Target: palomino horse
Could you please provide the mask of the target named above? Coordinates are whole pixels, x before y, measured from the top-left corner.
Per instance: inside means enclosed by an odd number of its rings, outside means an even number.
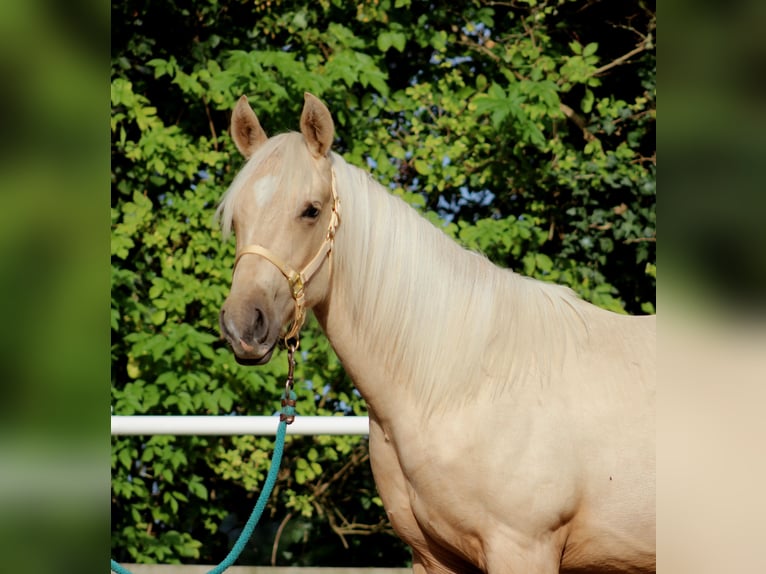
[[[287,324],[300,326],[304,310],[311,308],[368,407],[370,419],[369,455],[379,494],[396,533],[412,547],[415,573],[456,573],[655,572],[655,317],[618,316],[583,301],[567,288],[533,280],[499,268],[481,256],[463,249],[361,170],[331,151],[335,128],[328,109],[315,97],[306,93],[299,132],[268,138],[244,96],[239,100],[232,117],[232,136],[247,162],[223,198],[218,213],[225,234],[235,231],[237,255],[231,289],[220,313],[220,328],[241,364],[262,364],[268,361]]]

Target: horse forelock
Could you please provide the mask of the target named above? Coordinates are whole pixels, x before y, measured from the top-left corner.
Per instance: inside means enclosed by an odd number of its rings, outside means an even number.
[[[225,241],[231,234],[234,215],[238,201],[254,201],[258,207],[267,207],[277,190],[294,190],[300,193],[310,190],[314,176],[314,166],[302,135],[295,132],[288,132],[270,138],[260,147],[254,153],[237,174],[220,201],[215,216],[221,226],[222,236]]]

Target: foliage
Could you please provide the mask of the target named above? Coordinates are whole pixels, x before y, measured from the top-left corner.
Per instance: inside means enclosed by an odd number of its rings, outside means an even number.
[[[325,100],[337,121],[337,150],[404,198],[454,238],[503,265],[542,279],[567,284],[593,303],[621,312],[653,312],[655,303],[655,17],[652,8],[639,1],[612,6],[559,0],[429,2],[374,0],[354,4],[333,0],[309,4],[285,0],[238,2],[200,0],[147,6],[132,1],[113,5],[111,104],[112,158],[112,414],[264,414],[274,412],[287,365],[280,355],[258,369],[239,367],[217,335],[217,312],[227,292],[234,245],[223,242],[212,217],[215,205],[242,162],[226,133],[230,111],[239,95],[247,94],[269,133],[296,128],[304,90]],[[114,437],[112,452],[112,544],[118,561],[218,563],[243,524],[265,476],[273,442],[263,437],[154,437]],[[364,440],[356,437],[290,437],[277,488],[251,548],[241,562],[307,565],[403,565],[409,553],[392,534],[371,479]],[[304,330],[298,369],[299,415],[364,414],[366,408],[312,320]]]

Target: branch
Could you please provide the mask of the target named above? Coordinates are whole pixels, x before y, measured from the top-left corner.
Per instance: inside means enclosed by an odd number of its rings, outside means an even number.
[[[513,1],[509,2],[497,1],[485,1],[484,4],[488,6],[502,6],[506,7],[519,8],[519,4],[517,2]]]
[[[583,136],[586,141],[593,141],[599,139],[587,129],[586,121],[570,107],[562,102],[560,102],[560,108],[564,115],[574,123],[582,130]]]
[[[332,477],[316,486],[313,491],[313,497],[316,499],[323,495],[330,485],[334,483],[344,476],[350,469],[366,462],[369,458],[368,452],[364,451],[360,455],[359,451],[353,451],[348,460]]]
[[[203,95],[202,99],[205,109],[209,124],[210,130],[212,135],[214,150],[218,151],[217,135],[206,98]]]
[[[537,46],[535,41],[533,29],[529,28],[527,24],[526,19],[522,17],[521,19],[521,23],[526,33],[530,39],[533,48],[537,50]],[[533,9],[533,13],[535,12]]]
[[[484,53],[486,55],[496,62],[501,62],[501,57],[494,53],[487,47],[471,40],[464,34],[460,34],[460,39],[456,41],[456,44],[465,46],[476,51]]]
[[[638,238],[632,238],[628,239],[623,242],[624,244],[628,244],[642,242],[656,242],[656,237],[640,237]]]
[[[272,548],[271,561],[271,565],[276,567],[276,558],[278,547],[279,541],[281,537],[283,530],[288,522],[293,517],[293,513],[289,512],[285,517],[280,524],[276,533],[274,542]]]
[[[592,76],[597,76],[614,67],[621,65],[634,56],[648,49],[650,41],[646,40],[627,53],[617,58],[611,62],[597,69],[593,72]]]
[[[341,521],[341,525],[337,523],[335,518],[328,514],[328,519],[332,529],[341,539],[346,546],[345,536],[362,535],[369,535],[381,532],[386,533],[393,534],[393,530],[386,518],[381,518],[377,524],[365,524],[354,522],[350,522],[345,518],[337,507],[332,510]]]
[[[656,152],[654,152],[651,157],[647,157],[641,156],[635,159],[631,160],[631,164],[651,163],[656,166]]]

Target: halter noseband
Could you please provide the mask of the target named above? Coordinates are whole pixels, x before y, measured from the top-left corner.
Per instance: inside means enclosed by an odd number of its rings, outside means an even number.
[[[305,320],[306,313],[305,306],[305,296],[304,287],[321,266],[326,256],[329,260],[333,247],[336,230],[340,223],[340,204],[336,189],[335,169],[331,167],[331,188],[333,200],[332,212],[325,239],[317,252],[300,273],[272,253],[269,249],[257,244],[252,244],[244,247],[235,260],[234,271],[243,255],[252,254],[261,256],[277,267],[287,280],[295,303],[294,317],[290,329],[284,336],[285,342],[297,336]]]

